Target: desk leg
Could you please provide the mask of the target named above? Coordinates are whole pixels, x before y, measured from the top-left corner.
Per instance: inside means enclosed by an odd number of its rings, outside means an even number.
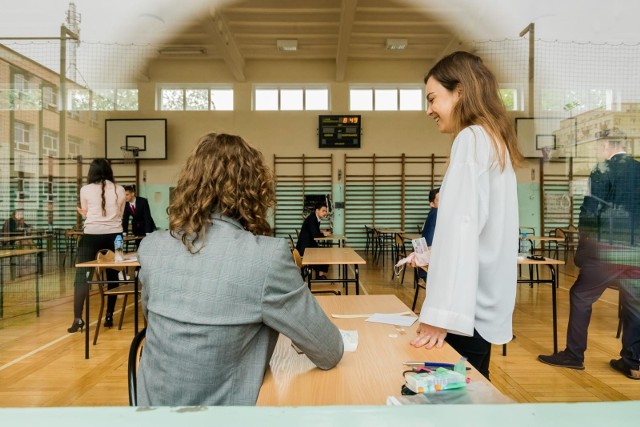
[[[3,316],[3,288],[3,263],[4,259],[0,259],[0,318],[4,317]]]
[[[345,295],[348,295],[349,290],[348,273],[347,266],[348,265],[344,264],[339,268],[342,270],[342,279],[346,280],[342,283],[344,283]]]
[[[90,326],[89,322],[90,316],[89,317],[90,299],[90,284],[86,283],[87,288],[87,293],[85,301],[85,355],[85,359],[89,359],[89,336]],[[87,277],[87,281],[88,279],[93,276],[93,270]]]
[[[139,285],[138,277],[136,273],[135,268],[132,274],[134,274],[134,336],[137,335],[138,331],[138,287],[139,289],[138,283]],[[126,275],[126,271],[125,269],[125,273]]]
[[[551,285],[552,287],[552,306],[553,328],[554,353],[558,353],[557,336],[557,294],[556,296],[557,282],[558,278],[557,277],[555,268],[553,265],[549,265],[550,271],[551,271],[552,281]]]
[[[356,295],[359,295],[359,268],[357,264],[354,264],[355,278],[356,291]]]
[[[37,317],[39,317],[40,311],[40,306],[39,283],[39,278],[43,271],[43,267],[42,252],[38,252],[37,257],[37,264],[36,281],[35,285],[36,299],[36,311]]]

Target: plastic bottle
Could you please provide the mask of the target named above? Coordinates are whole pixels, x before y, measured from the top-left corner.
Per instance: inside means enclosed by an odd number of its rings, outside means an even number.
[[[519,242],[519,256],[525,258],[530,255],[531,246],[531,242],[527,237],[527,233],[523,231]]]
[[[467,373],[466,372],[466,363],[467,358],[463,356],[464,357],[461,357],[459,361],[455,363],[454,368],[453,367],[454,372],[460,373],[466,377]]]
[[[114,242],[115,256],[115,262],[121,262],[124,260],[123,245],[123,240],[122,235],[118,234]]]

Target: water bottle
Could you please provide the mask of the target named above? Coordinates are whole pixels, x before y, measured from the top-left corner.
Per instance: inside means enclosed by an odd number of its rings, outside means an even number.
[[[523,231],[519,242],[519,256],[525,258],[529,256],[530,254],[531,246],[531,242],[527,237],[527,233]]]
[[[118,234],[114,242],[115,256],[115,262],[120,262],[124,261],[123,244],[123,240],[122,235]]]
[[[458,373],[463,374],[466,378],[467,373],[466,372],[466,365],[465,363],[467,359],[465,356],[461,357],[459,361],[455,363],[453,370]]]

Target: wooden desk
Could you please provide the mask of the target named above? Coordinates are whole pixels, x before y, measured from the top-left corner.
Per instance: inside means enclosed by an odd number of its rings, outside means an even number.
[[[76,268],[134,268],[141,267],[135,253],[130,253],[125,255],[125,260],[121,262],[109,261],[100,261],[94,260],[75,264]],[[123,284],[134,283],[134,335],[138,333],[138,278],[134,271],[130,273],[133,275],[133,280],[120,280],[116,282]],[[90,328],[89,303],[90,293],[87,293],[85,304],[85,359],[89,359],[89,342]],[[104,284],[105,280],[87,280],[88,287],[92,284]],[[92,278],[92,274],[87,277]]]
[[[422,236],[422,234],[418,233],[405,233],[402,235],[404,240],[410,240],[420,239]]]
[[[426,361],[456,363],[461,356],[447,344],[440,349],[428,350],[411,346],[409,341],[415,336],[416,324],[407,328],[384,324],[365,322],[366,318],[341,319],[331,318],[337,327],[344,330],[357,330],[359,337],[357,351],[346,352],[336,368],[326,371],[319,370],[304,354],[298,354],[292,347],[289,339],[281,335],[279,339],[258,397],[257,405],[295,406],[306,405],[384,405],[388,396],[399,395],[404,379],[402,372],[408,368],[401,363],[408,361]],[[327,315],[336,314],[400,313],[410,310],[394,295],[363,295],[359,296],[318,296],[317,300]],[[483,381],[493,388],[484,377],[472,368],[469,374],[473,381]]]
[[[348,283],[355,283],[356,291],[357,296],[359,293],[359,265],[366,264],[366,261],[361,257],[351,248],[306,248],[302,262],[303,267],[309,267],[315,265],[341,265],[343,270],[342,277],[338,279],[316,280],[312,280],[310,271],[307,275],[307,283],[310,290],[312,282],[319,283],[342,282],[344,285],[346,294],[348,295]],[[353,265],[355,275],[355,279],[348,279],[348,265]]]
[[[45,251],[42,249],[6,249],[4,250],[0,250],[0,318],[3,318],[4,300],[4,295],[3,260],[6,258],[19,257],[36,254],[38,258],[36,265],[35,292],[36,312],[37,317],[39,317],[39,305],[40,301],[39,294],[39,278],[43,270],[43,266],[42,255]]]
[[[326,245],[326,244],[331,243],[330,246],[333,246],[333,242],[337,241],[338,243],[338,247],[344,247],[344,244],[347,239],[346,236],[334,235],[330,235],[332,236],[317,237],[313,239],[316,241],[321,242]]]
[[[556,270],[556,266],[565,265],[564,261],[548,258],[539,261],[526,258],[522,259],[518,258],[517,265],[546,265],[549,269],[551,275],[551,279],[543,279],[530,277],[530,279],[518,279],[516,283],[545,284],[551,284],[552,294],[552,311],[553,333],[553,339],[554,353],[557,353],[558,349],[557,340],[557,295],[558,279]],[[503,348],[503,355],[506,355],[506,344]]]

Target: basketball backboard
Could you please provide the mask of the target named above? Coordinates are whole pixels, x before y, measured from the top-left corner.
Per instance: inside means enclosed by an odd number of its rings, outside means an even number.
[[[105,157],[111,160],[124,158],[127,150],[134,155],[136,159],[157,160],[162,160],[167,159],[167,119],[107,119],[105,122]]]

